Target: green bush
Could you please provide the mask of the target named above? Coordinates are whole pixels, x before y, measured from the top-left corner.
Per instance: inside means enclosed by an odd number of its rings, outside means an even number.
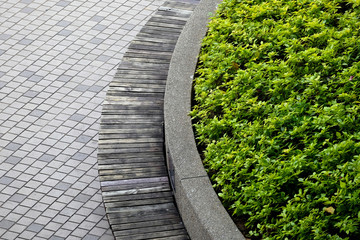
[[[195,84],[195,105],[191,113],[199,142],[204,148],[204,163],[224,205],[236,216],[246,217],[250,235],[265,239],[360,239],[360,31],[360,0],[291,0],[224,0],[210,24],[208,34],[203,42]]]

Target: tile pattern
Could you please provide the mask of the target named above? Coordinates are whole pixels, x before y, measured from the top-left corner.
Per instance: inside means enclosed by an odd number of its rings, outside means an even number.
[[[112,79],[129,43],[143,26],[149,17],[163,2],[162,0],[81,0],[74,1],[55,0],[5,0],[0,2],[0,239],[114,239],[105,215],[101,194],[96,161],[99,120],[101,113],[101,105],[105,96],[107,86]]]

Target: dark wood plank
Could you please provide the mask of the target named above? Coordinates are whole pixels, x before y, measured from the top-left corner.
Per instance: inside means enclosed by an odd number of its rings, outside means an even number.
[[[143,188],[128,190],[117,191],[107,192],[103,192],[103,196],[106,197],[113,197],[118,196],[116,197],[127,195],[135,195],[149,193],[153,193],[170,191],[171,190],[167,187],[161,186],[156,186],[158,187]],[[117,180],[124,179],[129,179],[144,178],[144,176],[135,177],[131,178],[126,178],[126,176],[117,176],[120,178],[116,179],[112,179],[105,176],[100,176],[100,178],[104,178],[105,179],[101,181]],[[152,174],[147,174],[149,175],[145,177],[160,177],[155,174],[153,174],[155,176],[151,176]]]
[[[157,232],[140,234],[136,234],[129,236],[121,236],[121,239],[128,240],[135,240],[146,239],[165,238],[165,237],[167,238],[173,236],[188,234],[187,233],[185,229],[179,229],[177,230],[167,231],[163,231]],[[116,236],[116,232],[114,232],[115,237]]]
[[[186,3],[178,1],[166,1],[162,6],[162,7],[166,7],[174,9],[178,9],[185,10],[193,11],[197,5],[197,4]]]
[[[184,225],[181,223],[175,223],[171,224],[161,225],[148,227],[142,226],[137,229],[118,230],[114,231],[114,235],[117,236],[131,236],[135,234],[142,234],[159,232],[166,231],[176,230],[180,229],[184,229]]]
[[[150,214],[137,216],[129,217],[122,217],[121,214],[117,214],[111,213],[113,214],[108,214],[108,218],[111,225],[115,225],[128,223],[132,223],[148,221],[152,221],[170,219],[178,219],[180,215],[176,212],[169,212],[163,211],[165,212],[160,212],[156,214]]]
[[[129,201],[115,202],[108,202],[106,205],[106,206],[111,207],[126,207],[137,206],[153,204],[158,204],[174,202],[174,200],[172,196],[164,198],[157,198],[145,199]]]
[[[104,194],[104,202],[107,203],[125,202],[129,202],[141,200],[149,200],[157,198],[172,197],[173,197],[173,195],[171,191],[158,191],[156,192],[141,193],[133,194],[113,195],[105,196]]]
[[[156,15],[152,17],[149,20],[149,22],[154,22],[165,23],[174,24],[178,25],[185,26],[185,25],[187,21],[182,19],[170,18],[172,17],[166,16],[168,17],[160,16],[156,16]]]
[[[166,225],[177,224],[181,223],[181,219],[180,218],[176,218],[174,219],[168,219],[151,221],[147,221],[135,223],[125,224],[118,225],[114,225],[112,226],[115,231],[118,231],[132,229],[148,227],[153,227]]]

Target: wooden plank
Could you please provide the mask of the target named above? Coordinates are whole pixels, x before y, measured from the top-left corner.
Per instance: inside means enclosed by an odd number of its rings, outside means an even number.
[[[113,102],[119,102],[132,103],[136,104],[139,102],[143,102],[147,104],[151,104],[149,103],[156,104],[163,104],[164,100],[160,97],[151,97],[153,96],[147,97],[143,97],[125,96],[117,96],[115,95],[116,91],[114,91],[114,95],[109,94],[104,102],[104,105],[109,104],[113,104]],[[110,90],[109,88],[108,93],[112,93],[111,88]]]
[[[139,70],[129,69],[118,69],[117,72],[117,74],[125,74],[140,75],[148,75],[163,76],[167,77],[167,70],[157,69],[143,69]],[[123,75],[125,76],[127,75]]]
[[[131,83],[117,82],[113,82],[115,83],[111,84],[108,90],[111,93],[118,91],[119,91],[119,88],[129,88],[130,90],[138,88],[142,89],[141,90],[145,88],[158,89],[163,89],[161,90],[165,91],[165,85],[163,84],[152,84],[140,83],[142,84],[136,83]],[[131,95],[129,95],[129,98],[131,98]]]
[[[182,223],[180,218],[176,218],[174,219],[166,219],[162,220],[148,221],[132,223],[127,224],[115,225],[112,226],[113,230],[118,231],[124,230],[133,229],[144,227],[151,227],[175,224]]]
[[[183,235],[169,236],[162,238],[155,238],[152,240],[188,240],[190,239],[188,235],[186,234],[181,234]]]
[[[126,53],[125,52],[124,57],[127,56],[142,54],[143,54],[143,57],[153,59],[153,58],[156,59],[160,58],[161,59],[168,59],[169,61],[171,60],[172,52],[157,52],[146,50],[132,49],[128,49]],[[141,39],[145,38],[147,39],[154,40],[153,35],[143,34],[142,34],[139,36],[138,34],[137,39]],[[155,40],[162,41],[164,40],[175,41],[177,40],[177,38],[173,39],[169,38],[162,38],[164,39],[155,38]]]
[[[114,225],[128,223],[132,223],[148,221],[152,221],[168,219],[177,219],[179,216],[180,215],[176,212],[169,212],[163,211],[165,212],[154,214],[150,214],[141,216],[125,217],[121,217],[121,215],[119,214],[108,214],[109,218],[108,218],[111,225]]]
[[[130,143],[126,144],[122,143],[110,143],[98,145],[102,148],[105,149],[111,149],[115,148],[119,149],[126,148],[124,149],[139,148],[149,148],[153,149],[155,148],[160,149],[164,147],[164,146],[163,142],[156,142],[152,143],[147,142],[143,143]]]
[[[122,86],[113,86],[112,84],[112,86],[116,91],[129,93],[130,92],[148,93],[164,93],[164,89],[163,87],[159,88],[150,88],[140,87]]]
[[[190,16],[191,16],[192,12],[193,11],[171,11],[171,8],[167,7],[166,7],[159,8],[159,12],[158,10],[154,15],[154,16],[158,16],[165,17],[171,19],[176,19],[183,20],[187,21]]]
[[[166,79],[154,79],[156,80],[148,79],[141,79],[141,82],[139,82],[139,79],[120,78],[119,78],[118,79],[114,79],[109,85],[109,87],[111,87],[115,85],[117,85],[121,83],[128,83],[145,84],[153,84],[166,85]],[[108,91],[107,96],[112,95],[117,95],[117,92],[109,92]]]
[[[137,128],[135,129],[143,128],[147,129],[152,128],[156,128],[160,127],[163,128],[163,122],[147,122],[135,123],[131,121],[126,121],[114,122],[110,120],[112,119],[107,119],[111,122],[106,122],[104,118],[102,124],[102,128],[100,131],[108,129],[132,129]],[[128,139],[131,140],[133,139]]]
[[[192,11],[196,8],[197,4],[186,3],[177,1],[167,1],[161,6],[166,8],[166,7],[174,9],[178,9]]]
[[[162,63],[147,63],[141,62],[143,63],[137,62],[133,62],[123,61],[119,66],[118,68],[119,70],[124,69],[128,69],[139,70],[144,69],[144,70],[148,69],[157,70],[167,70],[169,67],[169,63],[164,64]],[[151,50],[158,51],[161,49],[164,51],[173,51],[169,49],[171,48],[163,48],[155,46],[148,46],[143,44],[139,45],[134,45],[134,48],[137,47],[137,49],[146,49]],[[173,48],[175,47],[170,47]]]
[[[114,235],[117,236],[131,236],[135,234],[142,234],[158,232],[175,230],[182,229],[184,229],[184,225],[181,223],[175,223],[171,224],[161,225],[156,226],[146,227],[142,226],[136,229],[134,229],[118,230],[114,231]]]
[[[101,186],[111,186],[126,185],[133,184],[150,183],[157,183],[168,182],[168,177],[155,177],[157,178],[152,178],[134,179],[127,180],[113,181],[103,182],[102,181]]]
[[[106,112],[114,111],[114,114],[143,114],[152,115],[157,114],[161,115],[162,113],[163,108],[163,104],[149,104],[139,105],[135,103],[137,102],[131,103],[122,104],[118,101],[109,104],[105,107],[104,105],[103,109],[103,113],[108,113]]]
[[[115,191],[126,190],[136,189],[143,188],[158,187],[162,187],[170,190],[170,186],[169,183],[163,182],[159,183],[146,183],[134,185],[121,185],[111,186],[101,187],[101,190],[105,192]],[[148,203],[146,204],[153,204],[160,203],[157,201],[151,201],[154,199],[151,199],[147,201]],[[116,205],[114,205],[111,207],[120,207]],[[109,207],[110,209],[110,206],[106,206]],[[122,207],[124,207],[123,204]],[[138,203],[137,205],[139,205]]]
[[[132,207],[114,208],[109,208],[110,217],[119,216],[126,217],[130,217],[134,216],[138,217],[138,216],[150,214],[156,214],[164,212],[168,213],[173,212],[177,212],[177,210],[174,204],[175,203],[163,203],[165,204],[148,205]],[[111,214],[113,213],[114,215]]]
[[[106,203],[106,206],[109,207],[128,207],[144,205],[151,204],[157,204],[174,202],[174,200],[172,196],[171,197],[161,198],[157,198],[145,199],[129,201],[116,202],[112,202]]]
[[[119,91],[110,95],[115,96],[119,96],[136,97],[164,97],[165,92],[129,92]]]
[[[148,177],[157,177],[166,176],[167,174],[167,172],[165,171],[163,172],[151,172],[143,173],[145,172],[131,173],[119,175],[109,175],[99,176],[100,181],[110,181],[115,180],[132,179]],[[163,191],[167,191],[171,189],[163,189],[160,185],[159,187],[147,189],[143,189],[135,190],[134,189],[133,194],[143,193],[158,191],[162,190]],[[129,194],[133,192],[130,191],[125,194]],[[115,195],[118,192],[114,192]],[[105,192],[102,193],[105,194]]]
[[[103,176],[122,175],[127,175],[136,174],[146,176],[146,174],[151,174],[149,173],[157,174],[155,173],[161,174],[165,173],[164,177],[165,175],[166,177],[166,170],[165,165],[161,166],[156,166],[145,168],[138,167],[134,167],[129,169],[128,168],[120,169],[100,170],[97,172],[99,172],[99,176]]]
[[[107,160],[112,161],[112,159],[115,159],[121,161],[129,160],[144,159],[148,160],[149,158],[149,162],[152,159],[165,159],[163,151],[159,152],[143,153],[126,153],[106,154],[99,154],[99,158],[103,161]]]
[[[123,61],[128,61],[142,63],[162,64],[169,64],[169,60],[165,58],[149,58],[139,55],[134,54],[130,55],[127,55],[123,57]]]
[[[173,18],[172,18],[168,16],[166,17],[162,16],[158,16],[156,15],[152,17],[149,20],[149,22],[155,22],[164,23],[175,24],[185,26],[185,25],[187,21],[183,19]]]
[[[143,44],[159,46],[175,46],[177,42],[177,40],[175,39],[167,38],[163,38],[161,39],[152,37],[146,38],[141,36],[137,36],[131,43],[132,44]],[[156,24],[160,24],[161,23],[157,23],[155,21],[153,26],[156,26]],[[157,53],[153,53],[151,54],[155,54]],[[126,55],[125,53],[124,57]],[[167,54],[170,55],[172,54]]]
[[[147,239],[162,238],[166,237],[167,238],[172,236],[183,235],[188,233],[183,229],[179,229],[177,230],[167,231],[163,231],[151,233],[137,234],[136,234],[129,236],[122,236],[121,239],[126,240],[134,240]],[[114,235],[116,236],[116,234],[114,231]]]
[[[162,156],[160,157],[144,157],[132,158],[126,159],[128,158],[122,159],[116,158],[120,156],[121,158],[121,154],[115,154],[113,157],[106,154],[102,154],[100,155],[99,156],[99,166],[102,165],[120,164],[133,163],[152,162],[163,162],[164,160]]]
[[[117,73],[114,78],[114,81],[119,81],[120,83],[122,79],[134,79],[139,81],[140,82],[144,80],[166,80],[167,76],[164,74],[147,74],[143,72],[142,74],[131,74]]]
[[[140,33],[151,34],[155,35],[154,34],[162,36],[179,36],[181,31],[182,30],[169,28],[165,31],[163,29],[159,27],[148,26],[150,27],[144,28],[142,29]]]
[[[157,147],[145,148],[137,147],[139,148],[134,148],[116,149],[113,148],[109,149],[99,149],[98,152],[100,154],[112,154],[131,153],[148,152],[159,152],[163,150],[163,148],[161,147]]]
[[[113,164],[101,165],[99,166],[99,170],[105,170],[122,169],[143,168],[150,168],[155,166],[156,167],[160,166],[164,167],[166,163],[159,161],[156,162],[146,162],[136,163],[118,164]],[[141,183],[136,184],[132,183],[132,184],[129,185],[137,185],[136,186]],[[152,182],[147,182],[145,183],[149,184]],[[123,185],[128,185],[130,184],[120,184]],[[115,186],[121,186],[119,185],[113,185]],[[158,184],[158,182],[154,182],[157,184]],[[108,185],[111,186],[113,186],[112,185]]]
[[[145,26],[149,26],[162,27],[168,28],[183,29],[184,25],[184,24],[173,23],[165,22],[161,22],[153,21],[149,20],[146,24]]]
[[[105,148],[107,144],[123,144],[140,143],[157,143],[162,144],[164,143],[164,139],[162,138],[148,138],[140,139],[132,138],[129,138],[125,139],[113,139],[103,140],[99,141],[99,146],[104,146]]]
[[[167,187],[161,186],[157,186],[159,187],[143,188],[128,190],[117,191],[107,192],[103,192],[103,196],[106,197],[110,197],[128,195],[136,195],[146,193],[152,193],[168,191],[171,190]],[[110,181],[105,179],[107,177],[105,176],[100,176],[100,178],[104,178],[105,180],[103,181]],[[151,176],[152,174],[149,174],[148,178],[149,177],[157,177],[156,174],[153,174],[155,176]],[[132,179],[138,178],[142,178],[145,176],[141,176],[137,177],[135,177]],[[124,176],[123,178],[119,178],[122,179],[126,179]],[[115,179],[113,180],[117,180],[119,179]]]
[[[169,197],[173,197],[173,195],[171,191],[157,191],[155,192],[143,193],[131,194],[127,194],[111,196],[103,196],[104,198],[104,202],[109,203],[119,202],[134,201],[148,199],[160,198]]]
[[[176,40],[176,42],[179,37],[179,34],[175,34],[167,33],[162,35],[158,34],[157,33],[156,38],[160,40],[168,40],[166,39]],[[139,32],[137,36],[137,37],[142,38],[146,38],[151,39],[153,38],[155,34],[151,33],[149,33],[145,31],[146,32]],[[173,53],[171,52],[159,52],[162,54],[166,54],[170,55]],[[129,51],[137,51],[135,50],[129,49],[131,50]]]

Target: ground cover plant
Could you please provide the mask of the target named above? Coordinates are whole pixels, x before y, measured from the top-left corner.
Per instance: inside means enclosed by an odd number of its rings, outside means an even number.
[[[194,89],[195,104],[191,113],[199,143],[204,149],[204,163],[224,205],[233,215],[247,219],[246,225],[251,236],[263,239],[360,239],[360,37],[360,1],[322,0],[224,0],[210,24],[208,33],[203,42]]]

